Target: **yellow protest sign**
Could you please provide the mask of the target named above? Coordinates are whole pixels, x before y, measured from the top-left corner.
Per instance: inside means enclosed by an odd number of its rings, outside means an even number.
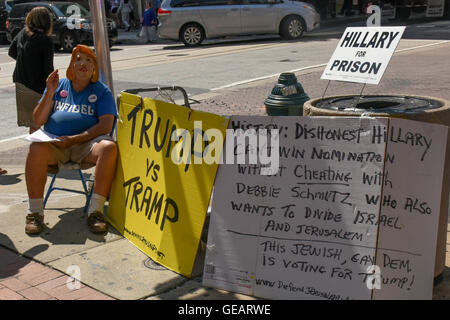
[[[220,155],[228,119],[217,115],[196,111],[181,106],[126,93],[121,93],[117,138],[119,157],[115,179],[111,188],[109,207],[107,213],[108,221],[131,242],[155,261],[176,272],[189,277],[192,271],[218,166],[217,155]]]

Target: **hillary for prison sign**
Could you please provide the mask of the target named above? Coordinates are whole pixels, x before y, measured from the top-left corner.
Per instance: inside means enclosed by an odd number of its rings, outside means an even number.
[[[340,40],[338,45],[333,54],[320,79],[335,80],[373,84],[378,84],[382,77],[388,65],[392,55],[398,44],[406,27],[359,27],[355,28],[347,28]]]
[[[248,128],[270,126],[279,130],[279,168],[271,175],[259,175],[260,164],[221,165],[218,171],[213,198],[203,278],[204,285],[264,298],[281,299],[432,299],[434,267],[447,132],[447,127],[402,119],[341,117],[255,117],[233,116],[230,120],[231,126],[244,125]],[[266,151],[260,149],[245,149],[249,153]]]
[[[213,138],[214,133],[218,136],[224,136],[228,120],[220,116],[193,110],[172,104],[126,93],[122,93],[119,111],[120,120],[118,121],[117,140],[119,151],[118,165],[111,192],[107,218],[114,227],[137,247],[155,261],[176,272],[189,277],[193,268],[216,174],[218,163],[213,161],[207,163],[201,158],[210,152],[219,152],[223,146],[223,140]]]

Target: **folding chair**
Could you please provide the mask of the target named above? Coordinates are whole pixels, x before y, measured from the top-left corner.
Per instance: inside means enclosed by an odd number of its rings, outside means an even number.
[[[51,181],[46,193],[44,200],[44,209],[51,193],[56,190],[69,192],[86,195],[86,202],[84,207],[83,214],[86,215],[91,197],[94,189],[94,180],[85,177],[79,164],[69,162],[69,163],[63,165],[61,168],[62,169],[76,170],[80,178],[83,190],[69,188],[57,187],[54,186],[57,177],[60,171],[54,174]],[[140,92],[157,92],[161,96],[173,103],[175,103],[171,95],[165,95],[165,91],[179,91],[183,94],[184,102],[184,106],[190,109],[190,106],[188,96],[186,92],[182,87],[174,86],[170,86],[168,87],[161,87],[145,88],[129,89],[121,91],[127,93],[136,94]],[[120,105],[120,93],[115,100],[118,109]],[[116,124],[114,124],[111,134],[113,138],[115,135]],[[91,183],[90,187],[87,183]]]
[[[88,209],[90,199],[94,188],[93,187],[94,180],[87,178],[85,178],[80,165],[76,163],[69,162],[63,165],[60,169],[67,170],[67,169],[72,170],[76,170],[78,173],[82,184],[83,190],[73,189],[69,188],[57,187],[54,186],[56,179],[61,170],[54,174],[51,181],[44,199],[44,209],[51,193],[56,190],[76,193],[85,195],[86,199],[85,206],[83,212],[85,216]],[[92,185],[88,187],[88,182],[92,182]]]
[[[90,178],[86,178],[81,170],[86,170],[92,168],[82,169],[80,164],[71,162],[67,163],[63,164],[60,168],[53,176],[44,199],[43,205],[45,209],[46,204],[51,193],[56,190],[70,192],[85,195],[86,199],[85,207],[83,211],[84,217],[87,213],[89,204],[94,188],[94,180]],[[80,178],[83,190],[69,188],[57,187],[54,186],[56,179],[58,175],[62,170],[76,170]],[[116,128],[116,120],[113,125],[112,131],[109,136],[114,137],[114,132]],[[90,185],[87,184],[90,183]]]
[[[81,170],[86,170],[92,168],[82,169],[80,164],[71,162],[62,165],[59,169],[53,176],[45,196],[43,205],[45,209],[46,204],[51,193],[56,190],[70,192],[85,195],[86,201],[83,212],[84,217],[87,213],[89,204],[94,188],[94,180],[90,178],[86,178]],[[58,175],[62,170],[76,170],[80,178],[83,190],[69,188],[57,187],[54,186],[56,179]],[[114,137],[114,133],[116,128],[116,120],[113,125],[110,135],[112,137]],[[90,185],[87,184],[90,183]]]

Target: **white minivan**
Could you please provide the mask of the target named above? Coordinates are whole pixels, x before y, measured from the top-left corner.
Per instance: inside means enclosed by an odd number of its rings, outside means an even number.
[[[292,40],[300,38],[304,31],[310,31],[320,27],[320,16],[313,6],[304,2],[287,0],[164,0],[158,11],[159,27],[159,38],[181,41],[187,46],[195,46],[200,44],[204,39],[238,35],[275,34],[279,34],[282,38]]]

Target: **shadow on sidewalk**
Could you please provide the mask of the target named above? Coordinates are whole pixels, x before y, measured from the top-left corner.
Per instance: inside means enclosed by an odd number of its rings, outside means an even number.
[[[66,244],[84,245],[88,239],[95,242],[101,242],[106,243],[106,239],[107,233],[103,234],[95,234],[89,231],[86,220],[88,218],[83,213],[83,208],[72,209],[70,210],[66,208],[56,208],[48,207],[46,210],[46,215],[52,214],[50,210],[62,211],[63,213],[59,215],[59,221],[51,228],[46,227],[39,236],[53,245],[68,245]],[[108,233],[121,236],[111,225],[108,225],[109,229]]]
[[[445,266],[443,271],[438,280],[435,284],[433,290],[433,300],[450,300],[450,267],[446,266]]]
[[[19,183],[22,181],[19,177],[22,174],[18,173],[20,174],[11,174],[1,175],[0,178],[0,185],[11,185]]]

